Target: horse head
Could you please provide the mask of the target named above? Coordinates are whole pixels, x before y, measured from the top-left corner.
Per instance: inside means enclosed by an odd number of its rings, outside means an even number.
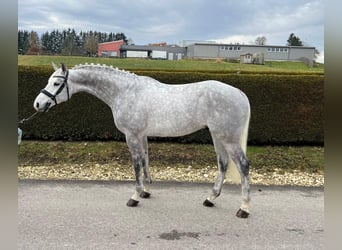
[[[47,84],[44,89],[42,89],[36,98],[33,105],[36,110],[40,112],[46,112],[52,107],[62,102],[64,102],[70,99],[70,93],[69,89],[68,80],[69,72],[65,64],[61,63],[61,68],[58,68],[53,62],[52,64],[55,71],[50,77]]]

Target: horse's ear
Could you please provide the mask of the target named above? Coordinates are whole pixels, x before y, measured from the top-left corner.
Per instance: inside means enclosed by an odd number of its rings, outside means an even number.
[[[63,72],[66,72],[67,70],[67,68],[65,64],[63,63],[62,62],[61,67]]]
[[[53,62],[52,61],[52,65],[55,71],[58,69],[58,66]]]

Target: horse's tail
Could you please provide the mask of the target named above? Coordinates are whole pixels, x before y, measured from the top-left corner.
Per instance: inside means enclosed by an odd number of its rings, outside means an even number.
[[[248,132],[249,128],[250,116],[250,108],[248,111],[247,118],[245,122],[240,140],[240,144],[242,149],[246,156],[247,148]],[[230,160],[229,164],[230,166],[228,170],[228,174],[227,174],[229,178],[232,183],[239,184],[241,179],[240,180],[240,175],[234,162],[230,159],[229,162]]]
[[[240,144],[242,149],[246,156],[247,148],[248,132],[249,128],[250,116],[250,110],[249,110],[247,118],[244,126],[242,135],[240,140]]]

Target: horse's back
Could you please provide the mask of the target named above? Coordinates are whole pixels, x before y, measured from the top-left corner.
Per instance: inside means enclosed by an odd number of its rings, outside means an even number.
[[[240,89],[222,82],[214,80],[207,80],[200,82],[176,85],[166,84],[154,85],[154,87],[146,88],[144,101],[153,111],[161,114],[163,113],[169,116],[175,115],[175,119],[180,116],[196,119],[198,121],[207,123],[206,118],[210,119],[213,115],[230,118],[244,116],[244,113],[249,113],[250,108],[248,98]]]

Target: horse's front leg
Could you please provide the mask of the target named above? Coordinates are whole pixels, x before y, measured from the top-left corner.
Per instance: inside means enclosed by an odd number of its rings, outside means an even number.
[[[126,205],[130,207],[135,207],[137,206],[139,202],[139,198],[141,195],[144,189],[143,181],[141,172],[144,167],[145,163],[145,157],[143,147],[143,141],[141,138],[134,136],[127,136],[126,134],[126,140],[131,154],[133,166],[135,172],[136,180],[136,189],[133,195],[129,200]]]

